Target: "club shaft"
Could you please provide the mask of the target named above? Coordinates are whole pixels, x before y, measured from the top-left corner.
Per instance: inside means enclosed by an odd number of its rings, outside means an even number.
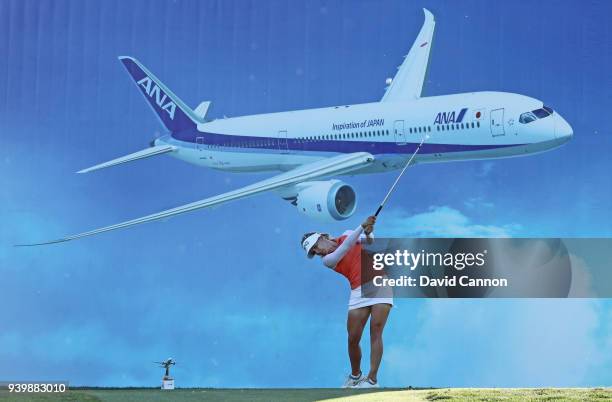
[[[425,140],[425,137],[418,146],[407,162],[394,182],[381,203],[376,211],[374,215],[376,218],[383,208],[385,204],[394,190],[402,176],[406,170],[410,165],[415,156],[421,148]]]

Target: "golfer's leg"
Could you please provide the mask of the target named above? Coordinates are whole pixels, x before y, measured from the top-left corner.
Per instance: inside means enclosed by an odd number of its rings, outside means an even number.
[[[377,382],[377,374],[380,364],[383,352],[383,342],[382,338],[383,330],[387,320],[391,307],[389,304],[377,304],[371,306],[370,333],[371,348],[370,365],[370,370],[368,377]]]
[[[349,310],[347,320],[348,342],[348,350],[351,367],[351,375],[356,376],[360,373],[361,349],[359,344],[366,323],[370,314],[370,307],[356,308],[358,309]]]

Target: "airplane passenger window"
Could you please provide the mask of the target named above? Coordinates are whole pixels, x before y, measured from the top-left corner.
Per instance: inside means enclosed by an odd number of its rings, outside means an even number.
[[[471,128],[474,128],[474,122],[471,123]]]
[[[480,122],[477,122],[477,126],[479,129],[480,125]]]

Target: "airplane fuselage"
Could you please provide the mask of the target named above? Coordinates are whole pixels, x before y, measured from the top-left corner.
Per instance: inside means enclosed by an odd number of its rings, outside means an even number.
[[[368,103],[218,119],[197,125],[197,129],[180,131],[159,139],[155,143],[172,145],[177,148],[171,155],[197,165],[233,172],[286,171],[306,163],[341,153],[368,152],[377,157],[374,164],[352,174],[381,172],[401,168],[425,136],[430,135],[414,159],[415,163],[425,163],[509,157],[536,153],[557,147],[570,139],[572,134],[571,126],[556,112],[528,123],[520,122],[520,115],[544,107],[541,101],[522,95],[500,92],[475,92],[421,98],[408,102]]]

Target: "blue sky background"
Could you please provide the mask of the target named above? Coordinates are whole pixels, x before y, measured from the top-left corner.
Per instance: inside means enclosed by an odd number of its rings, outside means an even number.
[[[80,169],[145,147],[162,129],[116,58],[119,54],[136,56],[191,106],[212,99],[212,118],[373,101],[382,97],[385,78],[393,75],[423,23],[422,6],[431,9],[438,23],[426,91],[430,95],[485,90],[517,92],[538,98],[561,113],[574,128],[574,140],[558,150],[526,158],[420,166],[409,172],[378,221],[377,235],[546,236],[590,237],[612,235],[611,139],[608,120],[612,106],[612,54],[609,1],[421,1],[308,1],[99,1],[0,1],[0,290],[4,298],[0,337],[0,379],[67,379],[76,385],[156,386],[163,372],[150,362],[172,356],[178,361],[175,372],[178,386],[267,387],[338,387],[348,370],[345,341],[345,317],[349,287],[342,277],[303,257],[298,241],[306,230],[320,229],[335,233],[354,227],[377,206],[395,174],[346,178],[359,192],[358,212],[350,220],[322,226],[296,213],[294,207],[269,194],[135,228],[50,247],[15,249],[11,244],[53,238],[139,216],[203,198],[259,180],[266,174],[231,174],[195,167],[171,158],[157,158],[86,175],[73,174]],[[385,386],[612,386],[612,305],[610,300],[398,300],[385,332],[385,354],[379,379]],[[364,369],[368,368],[367,330],[364,339]]]

